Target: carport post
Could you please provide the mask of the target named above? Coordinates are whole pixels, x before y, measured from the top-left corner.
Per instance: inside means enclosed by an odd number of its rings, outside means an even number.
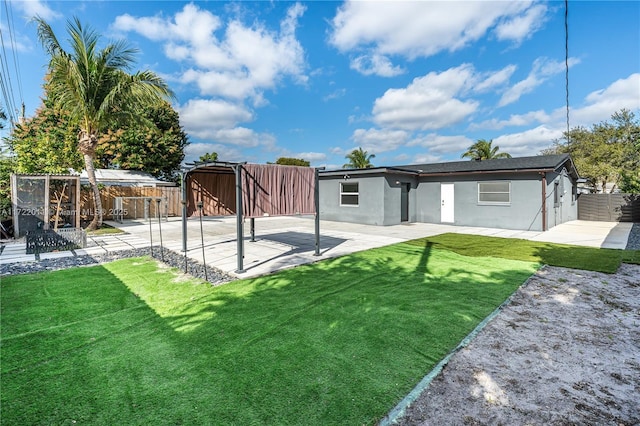
[[[181,173],[182,197],[182,242],[184,257],[185,264],[184,265],[184,272],[187,273],[187,187],[186,189],[187,173],[189,172],[183,171]]]
[[[253,218],[250,218],[250,242],[255,242],[255,218],[251,217]]]
[[[315,168],[315,174],[314,178],[315,182],[314,189],[315,216],[315,256],[320,256],[320,218],[319,195],[319,170],[324,170],[324,167],[320,168]]]
[[[243,264],[244,251],[243,248],[243,231],[242,218],[243,214],[242,201],[242,164],[238,164],[232,168],[235,172],[236,184],[236,196],[237,240],[237,268],[236,273],[244,273]]]

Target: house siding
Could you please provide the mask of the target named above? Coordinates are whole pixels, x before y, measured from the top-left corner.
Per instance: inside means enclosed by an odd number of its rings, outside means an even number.
[[[558,173],[547,173],[547,225],[549,229],[559,224],[572,220],[577,220],[578,213],[577,208],[577,201],[573,197],[573,184],[571,179],[567,174],[565,169]]]
[[[480,179],[478,175],[472,176],[428,177],[422,178],[419,187],[419,221],[430,223],[441,223],[440,184],[445,183],[454,183],[454,220],[453,224],[463,226],[478,226],[509,229],[542,230],[541,195],[541,177],[535,174],[483,174]],[[478,182],[507,181],[511,183],[510,196],[510,203],[506,205],[499,205],[483,204],[478,202]]]
[[[538,231],[551,228],[561,223],[577,219],[577,202],[574,198],[574,177],[565,169],[554,172],[527,171],[495,172],[486,171],[454,173],[444,175],[409,173],[389,168],[380,170],[365,170],[337,172],[320,176],[320,214],[322,219],[375,225],[396,225],[402,223],[403,214],[403,187],[408,188],[406,217],[408,222],[441,223],[441,184],[453,184],[453,225],[472,226]],[[478,202],[478,183],[493,181],[510,182],[509,204]],[[359,182],[359,205],[355,207],[340,205],[340,182]],[[546,178],[545,196],[546,216],[543,221],[543,173]]]
[[[319,190],[321,195],[320,210],[320,217],[324,220],[328,220],[358,223],[376,225],[385,225],[386,206],[385,199],[385,179],[384,175],[361,177],[354,176],[347,179],[341,177],[323,178],[319,183]],[[340,183],[358,183],[359,187],[359,202],[358,206],[340,206]],[[349,176],[346,172],[344,176]]]

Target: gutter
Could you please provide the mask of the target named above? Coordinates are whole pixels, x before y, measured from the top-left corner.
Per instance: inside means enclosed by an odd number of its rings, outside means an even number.
[[[542,228],[543,232],[548,230],[547,227],[547,220],[546,191],[547,183],[546,174],[545,172],[541,172],[542,180],[542,193],[541,191],[542,197]]]
[[[439,172],[435,173],[424,172],[419,174],[420,177],[439,176],[462,175],[489,174],[517,173],[540,173],[540,174],[554,171],[554,169],[547,168],[549,169],[516,169],[496,170],[474,171],[443,172]]]

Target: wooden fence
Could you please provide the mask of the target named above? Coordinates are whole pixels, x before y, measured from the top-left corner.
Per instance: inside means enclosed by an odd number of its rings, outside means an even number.
[[[580,194],[578,198],[578,220],[621,222],[640,222],[640,194],[633,194],[617,193],[615,194]]]
[[[113,186],[107,186],[100,189],[103,212],[103,216],[105,220],[111,220],[116,208],[115,203],[115,197],[161,197],[166,198],[167,216],[181,216],[182,211],[181,200],[181,189],[178,187],[135,187]],[[95,209],[92,195],[90,191],[83,188],[81,195],[81,216],[84,221],[92,219]],[[129,200],[126,206],[127,214],[122,216],[125,219],[141,218],[144,210],[144,199],[138,200]],[[150,212],[154,215],[155,209]]]

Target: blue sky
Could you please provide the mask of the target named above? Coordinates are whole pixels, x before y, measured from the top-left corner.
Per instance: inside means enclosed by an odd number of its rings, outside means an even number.
[[[61,40],[66,40],[66,20],[74,15],[100,33],[104,42],[125,38],[139,50],[138,65],[162,75],[176,94],[173,104],[190,139],[186,161],[194,160],[206,152],[217,151],[221,160],[265,163],[284,156],[308,159],[314,167],[340,168],[346,161],[344,155],[360,146],[374,156],[373,165],[386,166],[457,160],[476,139],[489,139],[514,156],[535,155],[561,137],[566,125],[564,2],[492,1],[409,2],[359,1],[355,2],[87,1],[30,1],[0,0],[0,28],[2,32],[3,82],[15,106],[25,102],[27,118],[33,115],[40,102],[47,58],[36,37],[36,28],[29,18],[37,14],[46,19]],[[623,107],[640,114],[640,1],[569,1],[569,81],[570,127],[588,126],[608,119]],[[5,97],[0,93],[0,101],[7,110]]]

